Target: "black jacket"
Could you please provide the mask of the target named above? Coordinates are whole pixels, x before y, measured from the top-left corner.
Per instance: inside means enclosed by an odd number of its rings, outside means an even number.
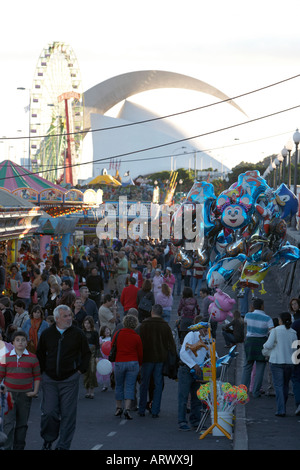
[[[65,330],[63,334],[59,333],[55,324],[44,330],[40,337],[36,353],[40,364],[41,372],[45,372],[49,377],[55,380],[63,380],[69,377],[78,371],[85,373],[88,368],[91,354],[85,334],[77,326],[72,326]]]
[[[149,317],[142,321],[139,328],[139,332],[143,346],[143,363],[148,362],[158,363],[166,361],[168,352],[168,350],[174,353],[176,352],[176,347],[171,329],[167,322],[160,317]]]
[[[89,275],[86,281],[86,285],[88,288],[91,294],[92,295],[96,293],[99,293],[104,290],[104,286],[102,277],[99,275],[93,276],[95,275]]]

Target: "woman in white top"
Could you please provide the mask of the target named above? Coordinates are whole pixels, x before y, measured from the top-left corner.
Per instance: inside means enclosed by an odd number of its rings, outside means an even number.
[[[152,281],[153,287],[153,292],[155,300],[156,303],[157,296],[160,292],[161,294],[161,288],[164,281],[160,269],[156,269],[155,274]]]
[[[292,321],[290,312],[284,312],[279,315],[279,326],[271,330],[269,337],[266,343],[264,343],[264,349],[268,349],[270,353],[269,360],[276,397],[276,403],[277,407],[276,416],[284,417],[286,413],[286,404],[288,397],[289,383],[293,369],[293,363],[292,358],[294,350],[293,347],[293,342],[297,340],[297,334],[291,327]]]

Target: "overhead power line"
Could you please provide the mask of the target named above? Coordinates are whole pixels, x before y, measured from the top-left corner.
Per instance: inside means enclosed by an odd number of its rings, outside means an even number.
[[[198,107],[174,113],[149,119],[132,122],[124,124],[119,124],[115,126],[111,126],[102,128],[92,129],[88,129],[80,131],[77,131],[66,133],[49,134],[36,136],[24,136],[2,137],[1,140],[15,140],[30,139],[32,140],[36,139],[57,137],[61,136],[76,135],[99,132],[138,125],[165,119],[197,111],[228,102],[253,94],[284,83],[295,79],[300,77],[300,74],[298,74],[293,76],[256,89],[230,98]]]
[[[173,157],[179,157],[183,155],[191,155],[197,153],[206,153],[211,151],[229,148],[245,145],[269,139],[274,139],[272,138],[285,135],[289,135],[295,131],[293,129],[288,131],[277,134],[272,134],[274,135],[259,138],[248,141],[240,142],[233,144],[223,145],[216,147],[212,147],[205,149],[194,149],[190,151],[185,151],[178,153],[177,152],[175,156],[173,153],[165,155],[161,155],[156,157],[147,157],[142,159],[138,158],[136,159],[126,160],[122,163],[129,163],[137,161],[141,162],[146,161],[152,160],[163,159]],[[49,169],[56,168],[56,165],[51,165],[41,164],[40,167],[45,167]],[[110,160],[117,157],[105,157],[103,161],[106,160]],[[89,164],[93,163],[95,161],[91,161],[86,163]],[[27,168],[27,166],[23,164],[23,168]]]
[[[201,134],[194,136],[181,139],[166,143],[160,144],[153,146],[116,155],[112,155],[108,157],[105,157],[98,159],[86,162],[77,163],[70,165],[66,165],[58,167],[57,166],[57,170],[62,170],[73,167],[81,166],[89,164],[97,163],[108,160],[114,158],[119,158],[131,155],[169,146],[192,140],[210,135],[227,130],[238,127],[255,122],[281,114],[299,108],[300,104],[280,111],[275,112],[246,121],[236,124],[221,128]],[[31,175],[45,173],[51,171],[56,171],[56,168],[33,172],[29,172]],[[0,178],[0,180],[13,178],[13,176],[5,178]]]

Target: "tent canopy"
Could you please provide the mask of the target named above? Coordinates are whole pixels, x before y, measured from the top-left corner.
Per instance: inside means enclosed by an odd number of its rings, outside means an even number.
[[[39,193],[43,190],[48,189],[56,189],[63,193],[67,192],[67,190],[27,170],[21,166],[9,160],[4,160],[0,165],[0,188],[8,191],[12,193],[17,190],[23,188],[33,189]]]
[[[88,185],[105,184],[105,185],[114,186],[121,186],[121,183],[114,178],[110,175],[106,174],[102,174],[97,176],[88,183]]]
[[[83,199],[83,193],[75,188],[68,189],[53,183],[45,179],[15,163],[9,160],[5,160],[0,165],[0,189],[12,195],[18,196],[24,200],[43,207],[46,212],[54,217],[80,211],[85,205]]]

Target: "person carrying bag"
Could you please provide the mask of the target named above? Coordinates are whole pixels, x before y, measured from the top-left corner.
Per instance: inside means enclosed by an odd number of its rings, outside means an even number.
[[[108,357],[108,360],[111,362],[115,362],[116,358],[117,350],[117,339],[120,332],[120,329],[116,334],[115,340],[113,341],[110,353]]]

